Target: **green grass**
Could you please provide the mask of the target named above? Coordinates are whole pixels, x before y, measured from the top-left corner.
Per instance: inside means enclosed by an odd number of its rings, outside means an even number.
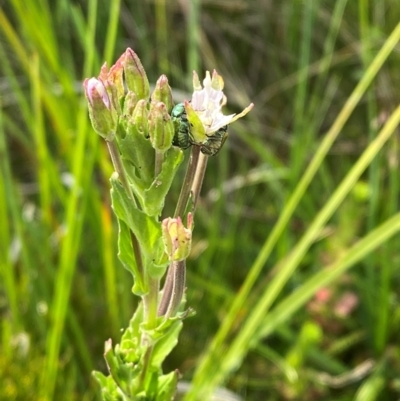
[[[210,159],[196,221],[192,256],[188,262],[188,303],[198,314],[185,321],[180,343],[166,363],[168,369],[179,368],[185,379],[192,380],[196,387],[189,399],[204,398],[215,386],[226,385],[248,400],[388,400],[399,398],[400,262],[399,242],[400,216],[399,120],[400,8],[396,0],[248,2],[244,1],[186,2],[152,2],[91,0],[87,2],[11,0],[0,11],[0,268],[0,349],[0,400],[97,400],[96,386],[89,373],[94,369],[106,370],[102,357],[104,341],[111,337],[115,342],[135,309],[131,278],[116,259],[116,226],[110,206],[108,178],[113,170],[106,150],[90,127],[81,87],[82,79],[96,74],[104,60],[111,64],[128,45],[139,55],[152,83],[165,72],[173,88],[190,93],[191,71],[217,70],[224,78],[228,103],[234,113],[254,101],[255,109],[244,119],[234,124],[222,153]],[[358,303],[343,316],[336,311],[350,292]],[[357,368],[372,358],[373,369],[359,374]],[[321,291],[330,291],[330,299],[320,300]]]

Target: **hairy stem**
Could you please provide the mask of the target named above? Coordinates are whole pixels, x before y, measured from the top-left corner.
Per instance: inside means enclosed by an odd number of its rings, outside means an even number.
[[[144,297],[146,301],[148,308],[146,315],[147,319],[146,323],[147,323],[149,328],[155,328],[157,323],[157,314],[158,302],[159,284],[159,280],[149,277],[148,285],[149,287],[149,291]]]
[[[118,174],[120,180],[126,190],[128,194],[135,206],[136,206],[136,201],[133,194],[131,187],[129,184],[121,159],[119,151],[114,141],[106,141],[113,165],[115,170]]]
[[[166,318],[173,316],[176,312],[182,300],[185,288],[186,278],[186,260],[176,262],[172,262],[171,266],[172,268],[172,280],[173,284],[171,293],[170,300],[166,314]]]
[[[174,265],[170,264],[167,275],[166,280],[164,284],[162,296],[159,306],[158,311],[158,316],[163,316],[166,314],[171,299],[173,287],[173,266]]]
[[[208,156],[202,153],[201,152],[195,171],[195,176],[191,187],[192,199],[192,212],[194,215],[197,204],[203,182],[208,160]]]

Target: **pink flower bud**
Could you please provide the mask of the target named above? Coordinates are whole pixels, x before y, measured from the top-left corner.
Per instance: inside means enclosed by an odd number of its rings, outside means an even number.
[[[160,102],[164,103],[167,108],[168,113],[169,112],[171,111],[173,107],[173,103],[172,92],[167,79],[166,75],[162,75],[157,81],[155,87],[155,88],[151,96],[151,101],[154,102]]]
[[[128,47],[122,57],[122,63],[124,70],[125,78],[125,82],[128,89],[129,90],[135,93],[138,99],[148,99],[150,90],[149,87],[149,82],[145,71],[141,63],[139,58],[133,50]]]
[[[192,236],[192,216],[189,212],[188,219],[188,228],[185,228],[182,222],[180,217],[174,218],[167,218],[163,220],[162,225],[162,235],[166,252],[168,256],[171,261],[181,261],[186,259],[190,253]]]
[[[149,114],[149,130],[150,140],[153,148],[160,152],[164,152],[168,150],[172,145],[173,136],[175,131],[173,123],[169,115],[165,104],[161,102],[156,103],[152,103]]]
[[[84,82],[85,93],[89,102],[92,107],[100,101],[102,101],[105,106],[110,110],[110,100],[104,85],[102,81],[93,77],[89,79],[86,79]]]
[[[118,115],[115,109],[112,105],[108,94],[104,84],[100,79],[91,78],[85,80],[83,84],[88,104],[89,114],[93,128],[100,136],[109,141],[114,139],[117,126]]]

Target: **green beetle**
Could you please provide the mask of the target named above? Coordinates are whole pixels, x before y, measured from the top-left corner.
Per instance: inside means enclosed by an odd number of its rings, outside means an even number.
[[[226,140],[228,135],[227,131],[228,129],[228,125],[224,126],[214,133],[212,135],[208,136],[206,141],[200,145],[200,149],[202,153],[207,155],[209,156],[213,156],[217,154],[219,152]]]
[[[186,112],[183,103],[178,103],[173,109],[171,113],[171,118],[173,122],[175,130],[173,141],[173,145],[185,149],[189,148],[194,142],[191,133],[190,128],[190,124],[187,118]]]
[[[202,143],[195,142],[191,132],[190,126],[183,103],[178,103],[173,109],[171,113],[171,118],[174,124],[175,130],[175,134],[173,140],[173,145],[185,149],[189,148],[192,145],[199,145],[202,153],[211,156],[216,155],[220,150],[228,136],[227,132],[228,126],[226,125],[211,135],[207,137],[206,141]]]

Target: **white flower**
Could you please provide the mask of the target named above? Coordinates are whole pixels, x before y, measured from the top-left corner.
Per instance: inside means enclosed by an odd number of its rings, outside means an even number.
[[[239,114],[223,115],[221,108],[226,104],[226,97],[223,92],[224,83],[222,77],[214,70],[211,78],[209,71],[206,72],[206,76],[203,82],[203,87],[201,86],[198,75],[194,70],[193,75],[193,84],[194,90],[190,106],[195,112],[200,119],[205,131],[205,136],[210,136],[221,128],[233,122],[247,114],[253,107],[253,102]]]

